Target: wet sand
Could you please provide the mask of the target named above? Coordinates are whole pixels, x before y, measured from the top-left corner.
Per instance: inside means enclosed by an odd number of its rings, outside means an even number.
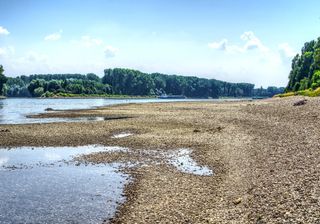
[[[156,157],[158,162],[125,170],[136,179],[125,188],[127,202],[120,207],[115,218],[109,221],[116,223],[291,223],[320,223],[320,168],[320,143],[319,118],[320,98],[308,98],[306,104],[299,106],[292,105],[302,98],[294,97],[293,98],[235,102],[185,102],[118,105],[99,109],[60,112],[38,115],[42,117],[75,117],[84,116],[113,118],[102,121],[91,122],[12,125],[0,125],[1,146],[72,146],[94,144],[128,147],[136,153],[123,153],[114,154],[98,153],[81,159],[97,163],[147,160],[148,151],[163,153],[170,150],[188,148],[193,150],[191,155],[198,163],[211,169],[214,174],[210,176],[204,176],[181,172],[173,167],[161,162],[161,157]],[[111,138],[116,134],[125,132],[134,134],[123,138]]]

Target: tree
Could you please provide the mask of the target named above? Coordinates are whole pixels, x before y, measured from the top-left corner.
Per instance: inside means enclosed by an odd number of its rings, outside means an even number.
[[[100,82],[100,79],[96,74],[92,73],[88,73],[86,76],[87,79],[92,81],[99,82]]]
[[[312,79],[312,83],[311,87],[314,89],[317,89],[315,88],[320,87],[320,70],[318,71],[316,71],[313,76]]]
[[[0,95],[3,95],[4,91],[3,92],[4,88],[4,85],[7,81],[7,79],[4,74],[4,70],[2,65],[0,65]]]
[[[42,96],[43,93],[44,95],[44,88],[43,87],[39,87],[35,89],[34,92],[34,96],[38,97]]]
[[[293,58],[292,63],[291,70],[289,76],[289,81],[287,86],[286,91],[296,91],[303,90],[311,88],[310,87],[314,89],[320,86],[320,72],[319,74],[320,68],[320,38],[318,38],[317,41],[306,42],[301,50],[301,55],[297,55]]]

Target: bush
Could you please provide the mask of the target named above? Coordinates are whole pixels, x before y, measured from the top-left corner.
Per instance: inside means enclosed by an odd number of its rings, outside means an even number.
[[[288,93],[278,94],[273,97],[278,97],[282,98],[283,97],[287,97],[296,95],[295,92],[286,92]]]

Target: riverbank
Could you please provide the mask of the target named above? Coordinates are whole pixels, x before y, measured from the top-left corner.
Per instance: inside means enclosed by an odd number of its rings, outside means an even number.
[[[1,146],[64,146],[98,144],[127,147],[136,152],[132,155],[123,153],[115,154],[95,154],[85,159],[92,162],[107,162],[144,160],[149,152],[162,152],[183,148],[193,149],[192,156],[200,165],[205,165],[214,171],[213,176],[204,176],[182,173],[162,162],[125,170],[136,179],[126,187],[127,202],[121,206],[116,216],[111,222],[118,223],[245,223],[316,223],[320,221],[319,181],[320,147],[319,115],[318,110],[320,103],[320,98],[308,98],[306,104],[299,106],[292,105],[302,97],[289,97],[284,99],[271,99],[259,101],[225,102],[184,102],[135,104],[119,105],[91,110],[77,110],[44,114],[40,117],[100,116],[107,117],[124,117],[120,119],[112,119],[96,122],[8,125],[0,125]],[[134,134],[124,138],[111,138],[115,133],[128,132]]]
[[[45,94],[41,97],[39,98],[99,98],[118,99],[139,99],[152,98],[156,98],[156,96],[138,96],[126,95],[102,94],[81,94],[63,93],[59,93],[57,94],[51,93],[47,94]]]

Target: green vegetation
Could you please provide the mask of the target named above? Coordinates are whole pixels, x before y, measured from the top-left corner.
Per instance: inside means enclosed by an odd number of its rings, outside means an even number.
[[[102,78],[102,82],[112,87],[111,89],[113,94],[140,95],[159,95],[163,94],[182,95],[191,98],[206,98],[210,97],[214,98],[223,97],[249,97],[253,96],[270,97],[283,92],[285,88],[269,87],[266,89],[261,88],[257,89],[254,89],[254,85],[249,83],[232,83],[211,79],[207,79],[195,77],[172,75],[168,75],[157,73],[147,74],[136,70],[116,68],[117,69],[106,69],[104,77]]]
[[[317,95],[320,84],[320,36],[317,41],[312,41],[305,43],[301,51],[301,55],[296,55],[292,61],[292,68],[289,77],[289,82],[285,92],[292,92],[290,91],[297,92],[295,95],[308,95],[312,96]]]
[[[7,81],[7,79],[4,74],[4,70],[2,65],[0,65],[0,96],[4,95],[4,86]]]
[[[294,96],[298,95],[305,96],[313,97],[320,96],[320,87],[316,88],[318,89],[313,90],[311,89],[301,90],[294,92],[287,92],[282,94],[278,94],[274,96],[276,97],[283,97]]]
[[[6,95],[10,97],[66,97],[97,96],[108,96],[111,92],[110,86],[103,84],[98,76],[91,73],[86,75],[76,74],[56,74],[38,75],[22,76],[14,78],[8,78],[8,82],[6,84]]]
[[[86,75],[76,74],[46,74],[25,76],[21,76],[14,78],[9,78],[3,89],[4,94],[9,97],[134,97],[145,96],[152,97],[163,94],[171,95],[184,95],[190,98],[206,98],[210,97],[214,98],[223,97],[249,97],[253,96],[270,97],[276,94],[282,93],[284,89],[282,88],[273,87],[254,89],[254,85],[249,83],[232,83],[211,79],[173,75],[168,75],[157,73],[147,74],[136,70],[116,68],[114,69],[106,69],[102,78],[92,73]]]

